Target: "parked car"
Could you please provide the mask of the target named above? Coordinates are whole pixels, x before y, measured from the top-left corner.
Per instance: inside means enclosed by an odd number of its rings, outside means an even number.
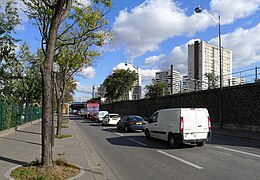
[[[98,115],[97,116],[97,120],[98,122],[102,122],[104,117],[108,114],[110,113],[107,111],[99,111]]]
[[[102,121],[102,125],[104,126],[105,125],[116,125],[121,118],[119,114],[113,113],[109,114],[105,115],[105,116]]]
[[[168,141],[169,146],[172,147],[177,148],[179,144],[184,143],[195,143],[199,146],[204,146],[205,142],[211,140],[211,124],[209,114],[206,108],[172,108],[170,109],[165,109],[159,110],[152,115],[145,127],[145,134],[147,139],[151,139],[149,138],[152,137]]]
[[[135,115],[129,115],[127,116],[123,116],[121,120],[117,123],[117,129],[120,130],[125,130],[123,131],[127,132],[135,130],[141,130],[143,131],[145,127],[146,122],[145,121],[142,117]]]

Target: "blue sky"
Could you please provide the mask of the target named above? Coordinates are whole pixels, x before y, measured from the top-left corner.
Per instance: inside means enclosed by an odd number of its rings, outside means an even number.
[[[113,4],[112,10],[106,15],[109,22],[109,27],[113,29],[115,41],[113,45],[104,47],[102,50],[103,54],[97,58],[95,66],[86,68],[75,76],[79,83],[79,87],[74,97],[91,97],[92,85],[99,86],[110,73],[116,68],[124,68],[126,62],[139,68],[142,78],[142,85],[149,84],[157,71],[169,69],[172,63],[174,68],[182,74],[187,74],[187,65],[188,61],[187,50],[187,45],[197,39],[207,41],[218,46],[218,28],[217,24],[209,15],[206,10],[199,14],[195,14],[194,10],[199,4],[203,9],[207,9],[216,19],[221,14],[222,47],[233,51],[233,72],[251,68],[260,65],[260,0],[186,0],[182,1],[170,0],[112,0]],[[23,21],[22,25],[18,28],[17,37],[28,43],[35,52],[36,47],[40,47],[40,36],[36,29],[32,27],[25,16],[21,15]],[[79,0],[83,3],[87,3],[89,0]]]

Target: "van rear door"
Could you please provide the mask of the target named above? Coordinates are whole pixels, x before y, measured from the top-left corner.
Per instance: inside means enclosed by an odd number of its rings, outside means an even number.
[[[189,133],[193,133],[197,131],[196,114],[196,113],[195,109],[183,109],[181,113],[183,118],[184,123],[183,134]]]
[[[196,109],[196,113],[197,125],[197,132],[207,132],[209,131],[208,126],[208,113],[206,109]]]

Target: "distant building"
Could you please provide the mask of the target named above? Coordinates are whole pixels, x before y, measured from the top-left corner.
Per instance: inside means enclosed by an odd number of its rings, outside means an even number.
[[[106,89],[104,85],[102,83],[97,89],[97,91],[95,95],[95,97],[99,97],[104,98],[106,93]]]
[[[232,77],[232,78],[229,82],[229,86],[232,86],[241,85],[245,83],[245,78],[243,77],[240,78],[236,77]]]
[[[189,81],[190,86],[194,89],[207,89],[209,84],[209,80],[206,75],[212,73],[213,73],[219,80],[220,74],[219,48],[218,46],[215,46],[203,41],[196,41],[192,44],[188,45],[188,78],[193,80]],[[232,79],[232,51],[222,48],[222,86],[228,86],[229,84],[229,80]],[[218,88],[220,84],[220,82],[218,79],[217,86]]]
[[[163,82],[167,83],[167,86],[168,94],[173,94],[179,92],[179,83],[180,73],[176,71],[172,70],[168,70],[166,71],[156,72],[155,78],[156,82]]]

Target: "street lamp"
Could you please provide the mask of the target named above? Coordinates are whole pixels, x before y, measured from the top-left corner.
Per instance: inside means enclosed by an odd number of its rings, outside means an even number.
[[[60,67],[58,63],[54,62],[53,61],[52,72],[52,126],[51,139],[52,137],[51,142],[51,147],[54,147],[54,99],[55,83],[55,74],[60,72]]]
[[[221,21],[220,14],[218,15],[218,19],[214,18],[211,13],[208,13],[210,12],[206,10],[208,9],[205,9],[206,11],[214,21],[218,23],[218,30],[219,46],[219,58],[220,74],[220,104],[219,106],[220,110],[219,108],[220,113],[219,114],[219,119],[220,127],[222,130],[222,59],[221,42]],[[194,11],[197,13],[201,13],[202,11],[201,7],[199,6],[197,7],[196,7]]]

